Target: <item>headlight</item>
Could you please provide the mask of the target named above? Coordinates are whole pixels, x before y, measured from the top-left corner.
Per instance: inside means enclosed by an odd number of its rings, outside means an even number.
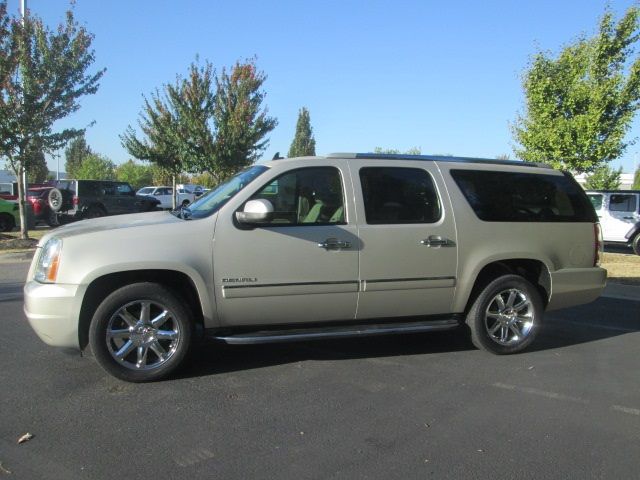
[[[55,283],[59,267],[62,244],[62,240],[54,237],[49,239],[43,247],[39,257],[35,272],[35,280],[42,283]]]

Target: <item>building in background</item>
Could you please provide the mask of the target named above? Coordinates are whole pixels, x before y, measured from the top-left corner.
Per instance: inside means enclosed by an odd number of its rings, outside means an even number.
[[[619,189],[622,190],[628,190],[632,188],[634,181],[634,173],[622,173],[620,176],[621,183]],[[583,173],[581,174],[574,175],[575,180],[584,188],[587,180],[588,175]]]

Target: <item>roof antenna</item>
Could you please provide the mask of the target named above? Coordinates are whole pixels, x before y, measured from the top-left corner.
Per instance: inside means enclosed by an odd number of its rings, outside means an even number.
[[[279,152],[276,152],[272,159],[273,160],[277,160],[282,159],[285,157],[280,157],[280,156]]]

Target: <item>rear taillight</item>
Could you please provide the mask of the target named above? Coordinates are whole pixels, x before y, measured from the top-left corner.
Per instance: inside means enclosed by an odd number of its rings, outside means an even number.
[[[601,227],[599,223],[594,223],[594,266],[600,266],[602,260],[604,249],[604,245],[602,231]]]
[[[74,195],[72,199],[72,202],[74,206],[78,206],[80,202],[79,201],[79,197]]]

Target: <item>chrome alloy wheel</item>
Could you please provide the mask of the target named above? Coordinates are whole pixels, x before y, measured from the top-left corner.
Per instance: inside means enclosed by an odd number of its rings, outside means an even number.
[[[530,298],[521,290],[512,288],[501,292],[496,295],[489,304],[486,310],[484,324],[489,337],[498,344],[507,346],[516,345],[522,342],[530,333],[534,325],[534,309]]]
[[[181,332],[180,325],[174,314],[163,305],[159,303],[146,300],[141,300],[128,303],[117,310],[111,317],[108,323],[106,333],[106,339],[108,350],[113,358],[120,364],[132,370],[150,370],[158,368],[167,362],[174,354],[181,340]]]

